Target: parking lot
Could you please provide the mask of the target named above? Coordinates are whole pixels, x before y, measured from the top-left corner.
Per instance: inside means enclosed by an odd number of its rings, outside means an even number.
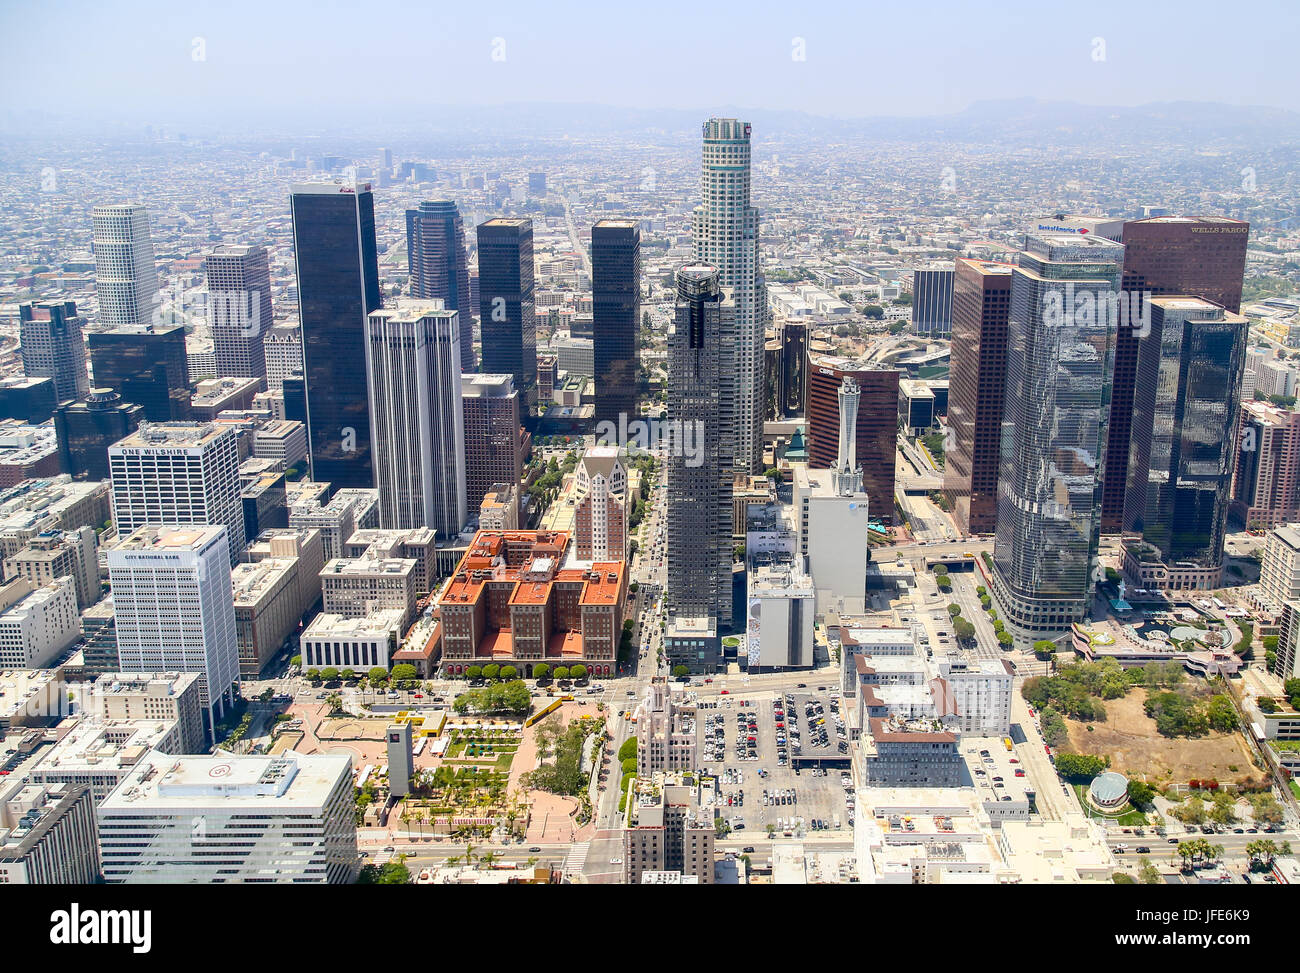
[[[824,693],[759,693],[728,696],[701,706],[697,715],[698,763],[716,778],[721,806],[718,813],[729,821],[734,831],[764,837],[770,824],[776,836],[797,835],[851,827],[853,794],[848,775],[849,759],[847,729],[839,720],[839,697]]]

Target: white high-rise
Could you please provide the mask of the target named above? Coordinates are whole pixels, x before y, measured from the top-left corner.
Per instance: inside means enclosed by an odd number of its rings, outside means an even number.
[[[731,291],[736,313],[735,410],[735,470],[761,473],[762,463],[764,397],[764,336],[768,313],[765,283],[759,264],[759,214],[750,203],[751,165],[751,124],[730,118],[712,118],[704,123],[701,177],[701,204],[694,210],[694,240],[697,261],[718,267],[721,287]]]
[[[98,323],[102,328],[136,324],[151,324],[159,298],[159,285],[147,209],[141,204],[96,205],[93,210],[93,241],[96,266],[96,289],[98,297]]]
[[[116,635],[120,669],[129,672],[192,672],[200,674],[200,702],[205,714],[209,733],[234,699],[240,671],[227,530],[224,526],[202,525],[142,526],[106,554],[113,593]]]
[[[366,367],[375,481],[378,489],[380,525],[386,529],[432,527],[443,538],[457,536],[467,520],[464,419],[461,398],[459,312],[445,309],[441,300],[414,300],[371,312],[365,324]]]
[[[239,472],[239,448],[235,431],[208,423],[175,423],[143,423],[137,431],[108,448],[112,485],[114,521],[122,538],[140,526],[177,523],[223,525],[229,529],[228,543],[231,566],[242,559],[246,544]]]

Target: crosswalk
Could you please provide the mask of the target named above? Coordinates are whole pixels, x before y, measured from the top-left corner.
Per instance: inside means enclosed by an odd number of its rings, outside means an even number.
[[[585,866],[590,848],[590,842],[580,842],[572,845],[564,861],[563,869],[566,874],[580,874]]]

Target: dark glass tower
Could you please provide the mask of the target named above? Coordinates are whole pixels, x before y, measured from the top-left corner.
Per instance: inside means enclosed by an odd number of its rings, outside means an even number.
[[[482,339],[482,372],[492,374],[510,374],[526,403],[531,406],[536,396],[536,334],[534,296],[534,260],[532,223],[530,219],[495,218],[477,226],[480,320]]]
[[[609,219],[599,221],[593,226],[591,247],[593,302],[593,348],[595,383],[595,422],[610,421],[617,425],[621,413],[631,422],[637,417],[637,340],[639,332],[640,232],[637,222],[632,220]]]
[[[459,312],[461,370],[466,372],[474,370],[473,335],[473,315],[478,312],[471,299],[470,282],[463,220],[454,202],[448,200],[422,201],[418,208],[406,211],[408,260],[412,297],[442,299],[446,309]]]
[[[291,199],[307,410],[310,463],[313,480],[331,482],[335,488],[373,488],[364,332],[367,315],[382,305],[377,262],[373,198],[369,185],[309,184],[294,186]]]
[[[76,478],[106,480],[110,478],[109,447],[133,433],[145,417],[139,405],[123,402],[120,395],[109,389],[91,389],[85,401],[64,403],[55,411],[54,420],[57,441],[64,470]]]
[[[125,402],[141,405],[145,418],[149,422],[188,421],[191,393],[184,327],[125,326],[109,331],[88,333],[87,338],[95,387],[113,389]]]
[[[1199,298],[1155,297],[1150,300],[1150,334],[1141,340],[1134,396],[1128,482],[1125,507],[1124,530],[1142,534],[1142,545],[1130,545],[1138,566],[1135,581],[1158,581],[1162,588],[1215,588],[1220,585],[1224,542],[1236,448],[1235,432],[1238,418],[1248,324],[1245,318]],[[1160,560],[1163,577],[1144,576],[1139,565],[1152,563]]]
[[[1121,240],[1125,247],[1123,271],[1123,292],[1140,300],[1145,296],[1183,295],[1203,298],[1234,313],[1240,311],[1249,223],[1221,217],[1158,217],[1124,223]],[[1119,532],[1124,509],[1130,446],[1130,425],[1140,340],[1135,328],[1121,328],[1117,331],[1111,416],[1101,516],[1103,532]]]

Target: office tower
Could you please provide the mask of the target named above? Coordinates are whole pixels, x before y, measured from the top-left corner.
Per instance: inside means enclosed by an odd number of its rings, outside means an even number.
[[[530,172],[528,178],[528,191],[530,196],[534,198],[539,198],[544,197],[547,193],[547,174],[544,172]]]
[[[831,479],[834,492],[839,496],[848,496],[862,492],[862,468],[856,463],[856,430],[860,391],[855,381],[850,377],[846,377],[838,390],[839,433],[837,439],[837,459],[831,467]]]
[[[443,309],[441,301],[408,302],[394,308],[373,311],[366,322],[366,357],[375,479],[379,493],[380,523],[383,528],[433,527],[441,538],[455,537],[467,522],[464,422],[462,396],[459,313]]]
[[[385,171],[391,172],[393,165],[393,161],[391,149],[383,146],[379,151],[379,164],[381,169]]]
[[[912,294],[913,298],[912,323],[914,334],[943,339],[951,334],[952,327],[954,280],[954,268],[919,269],[914,272]]]
[[[1141,333],[1147,314],[1140,308],[1147,296],[1185,296],[1202,298],[1235,313],[1240,309],[1249,223],[1221,217],[1159,217],[1125,222],[1120,239],[1124,246],[1123,292],[1130,306],[1130,326],[1117,330],[1112,401],[1102,502],[1102,532],[1112,533],[1121,530],[1130,451],[1130,424]]]
[[[556,382],[556,374],[558,363],[557,355],[539,355],[537,360],[539,401],[549,403],[552,399]]]
[[[275,755],[173,756],[151,750],[96,810],[104,879],[109,883],[190,884],[246,883],[349,884],[355,880],[358,860],[351,756],[344,754],[302,755],[291,750]]]
[[[110,389],[95,388],[90,390],[85,401],[64,403],[54,412],[54,422],[63,470],[74,477],[92,480],[106,480],[110,476],[108,453],[109,447],[126,437],[137,428],[144,419],[144,409],[139,405],[123,402],[120,395]]]
[[[314,480],[331,482],[336,487],[371,488],[373,484],[366,377],[362,364],[365,359],[364,327],[367,314],[383,305],[377,263],[373,196],[369,185],[317,184],[294,185],[291,197],[311,473]]]
[[[575,501],[574,516],[576,557],[584,561],[621,561],[626,558],[627,546],[629,502],[626,457],[618,445],[598,445],[587,448],[575,469]]]
[[[217,376],[267,378],[264,344],[265,337],[272,324],[271,286],[267,251],[261,246],[225,245],[209,253],[204,261],[208,291],[208,320],[213,341]]]
[[[146,526],[121,534],[125,539],[107,552],[120,667],[127,672],[194,672],[200,675],[200,698],[209,735],[235,698],[240,672],[227,528],[221,525],[199,524],[193,525]]]
[[[778,328],[780,385],[777,400],[777,414],[779,418],[805,417],[807,407],[808,349],[808,329],[805,323],[787,321]]]
[[[96,284],[98,300],[98,323],[105,327],[153,324],[159,301],[159,285],[147,209],[139,204],[96,205],[92,212]]]
[[[459,313],[461,370],[474,371],[473,333],[473,315],[478,311],[471,298],[465,234],[463,220],[455,203],[449,200],[423,201],[418,208],[406,211],[408,263],[412,297],[424,299],[442,299],[446,308]]]
[[[1238,453],[1233,488],[1232,516],[1253,530],[1273,527],[1300,519],[1300,413],[1280,408],[1261,401],[1246,401],[1241,404],[1240,431],[1237,446]]]
[[[23,578],[16,577],[9,580],[0,588],[0,670],[25,670],[47,668],[55,665],[61,654],[73,644],[80,632],[76,586],[72,577],[64,576],[37,586]]]
[[[638,885],[654,881],[714,885],[716,827],[713,808],[701,804],[696,785],[683,783],[682,775],[657,775],[650,779],[637,779],[633,781],[626,806],[622,833],[623,867],[623,884]]]
[[[91,332],[87,336],[95,388],[113,388],[125,401],[141,405],[149,422],[183,421],[188,419],[191,393],[184,327],[127,326],[108,331]]]
[[[1125,544],[1124,571],[1138,587],[1170,590],[1218,588],[1222,582],[1223,550],[1237,444],[1234,438],[1240,413],[1239,392],[1248,328],[1248,320],[1200,298],[1154,297],[1150,299],[1150,334],[1141,340],[1134,398],[1124,530],[1141,534],[1141,542]]]
[[[239,472],[239,446],[233,429],[195,423],[146,424],[108,449],[112,484],[114,519],[120,537],[146,525],[173,524],[223,525],[228,529],[222,547],[228,552],[231,566],[241,560],[246,544]]]
[[[944,492],[959,528],[966,534],[993,534],[996,524],[1002,412],[1007,368],[1007,330],[1010,302],[1012,265],[964,258],[957,260],[954,274],[950,363],[951,394],[948,409],[948,438],[945,445]]]
[[[861,465],[863,488],[869,497],[873,517],[883,523],[892,523],[897,439],[899,372],[895,369],[885,369],[870,362],[810,353],[808,360],[808,396],[807,419],[809,439],[809,468],[830,469],[838,456],[839,412],[839,392],[845,378],[852,378],[859,391],[856,431],[856,461]]]
[[[593,310],[593,367],[595,382],[595,422],[609,421],[618,424],[621,414],[631,423],[637,416],[637,345],[640,311],[640,229],[636,221],[609,219],[596,222],[592,229],[591,250]]]
[[[84,397],[89,387],[85,341],[83,335],[85,320],[77,313],[75,301],[19,305],[19,328],[20,350],[24,374],[32,378],[46,377],[53,380],[56,404]]]
[[[536,366],[536,338],[534,292],[534,263],[532,222],[528,219],[495,218],[478,226],[479,305],[482,342],[482,372],[497,374],[510,374],[528,409],[535,400]]]
[[[391,797],[406,797],[410,792],[414,771],[412,737],[412,724],[406,721],[389,724],[386,732],[387,738],[387,758],[389,773],[389,792]]]
[[[1007,372],[992,579],[1001,619],[1018,642],[1033,641],[1065,630],[1085,616],[1091,599],[1093,562],[1098,544],[1101,488],[1113,352],[1123,247],[1093,235],[1045,232],[1026,234],[1025,247],[1012,274],[1011,304],[1008,325]]]
[[[735,467],[738,472],[762,473],[764,388],[763,349],[768,310],[766,290],[759,259],[759,213],[750,203],[751,163],[751,124],[728,118],[711,118],[704,124],[701,175],[701,204],[694,209],[695,260],[717,267],[720,275],[719,286],[730,289],[736,310],[736,359],[733,368],[735,379]]]
[[[92,885],[100,878],[100,859],[96,830],[95,805],[90,788],[79,784],[41,785],[19,777],[7,777],[7,782],[0,790],[0,884],[9,887],[27,885]]]
[[[731,363],[736,331],[736,308],[721,288],[719,270],[706,264],[691,264],[678,271],[675,317],[668,335],[668,410],[667,507],[668,566],[665,602],[671,618],[709,620],[715,628],[715,638],[701,637],[699,641],[716,643],[716,627],[731,623],[732,503],[732,415],[726,407],[724,374]],[[701,644],[696,668],[712,668],[716,663],[716,646]]]
[[[283,392],[283,381],[291,375],[302,375],[302,335],[300,327],[296,324],[272,325],[266,332],[263,343],[267,389],[273,392]]]
[[[23,376],[0,379],[0,419],[15,419],[27,424],[39,424],[47,422],[51,419],[58,405],[53,378],[31,378]]]
[[[462,394],[467,510],[478,511],[484,498],[494,484],[503,483],[519,488],[523,470],[523,454],[520,434],[521,424],[521,408],[518,394],[510,375],[464,374],[462,378]]]

